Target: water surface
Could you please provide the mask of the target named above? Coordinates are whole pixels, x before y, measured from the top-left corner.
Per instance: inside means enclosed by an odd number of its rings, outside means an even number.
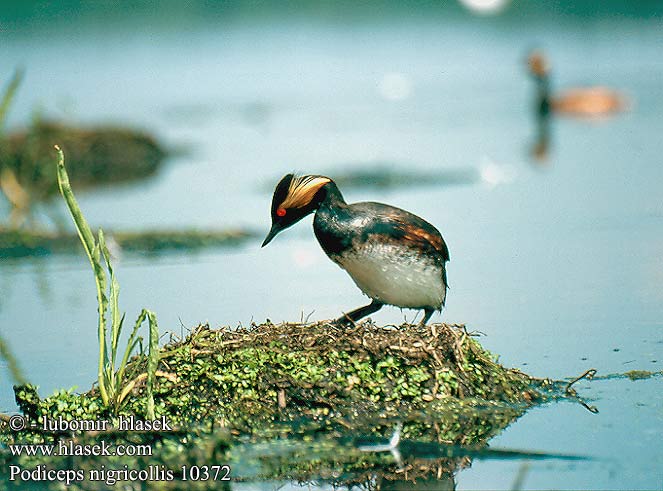
[[[76,122],[121,122],[149,129],[170,145],[191,150],[172,159],[156,179],[140,184],[79,194],[81,205],[91,223],[109,228],[245,226],[268,231],[269,188],[287,171],[338,173],[382,162],[426,172],[466,169],[483,177],[472,184],[381,189],[347,189],[346,199],[384,201],[411,210],[439,227],[450,247],[448,307],[438,320],[462,323],[485,334],[481,342],[508,364],[542,377],[571,377],[593,366],[601,375],[636,369],[660,371],[663,363],[663,161],[663,72],[661,16],[646,10],[629,16],[541,11],[515,4],[500,16],[481,19],[459,9],[343,19],[310,14],[275,15],[184,16],[180,23],[147,22],[137,30],[135,20],[98,25],[94,18],[73,18],[73,25],[40,23],[0,31],[0,73],[9,74],[18,64],[27,67],[26,78],[10,116],[10,125],[26,124],[34,110]],[[309,218],[260,249],[258,242],[233,250],[153,257],[121,255],[117,265],[123,307],[131,319],[145,306],[157,312],[161,328],[179,333],[203,321],[216,325],[331,317],[367,302],[348,277],[325,257],[313,237]],[[575,404],[553,404],[533,409],[492,442],[494,446],[591,456],[590,463],[532,462],[524,476],[525,488],[651,489],[662,487],[663,381],[659,378],[632,382],[622,379],[579,383],[578,390],[600,409],[595,415]],[[0,262],[0,332],[9,342],[30,380],[39,385],[44,395],[59,387],[90,388],[96,367],[96,308],[92,277],[83,255]],[[635,102],[633,112],[605,121],[553,120],[551,152],[546,163],[534,162],[528,153],[536,132],[531,112],[533,89],[522,64],[529,47],[543,46],[553,61],[555,87],[592,83],[623,89]],[[510,488],[523,462],[478,461],[455,478],[459,489]],[[380,323],[412,321],[416,313],[387,307],[373,317]],[[0,364],[0,411],[14,410],[6,368]]]

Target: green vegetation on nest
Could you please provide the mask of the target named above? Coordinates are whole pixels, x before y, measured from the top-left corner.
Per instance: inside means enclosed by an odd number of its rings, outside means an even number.
[[[380,328],[370,323],[364,323],[350,330],[340,329],[325,322],[313,325],[291,324],[267,324],[248,329],[214,331],[204,327],[194,330],[184,343],[166,346],[161,355],[163,361],[180,369],[174,373],[180,381],[171,387],[177,394],[176,400],[184,400],[197,406],[217,411],[239,432],[253,434],[260,429],[256,421],[300,422],[303,415],[309,422],[324,421],[328,429],[345,427],[378,415],[386,419],[403,415],[403,411],[436,410],[443,413],[452,401],[482,401],[476,404],[496,403],[510,407],[529,404],[544,397],[533,385],[533,380],[520,372],[506,369],[495,362],[464,329],[439,325],[431,327],[406,326],[390,328]],[[167,403],[172,419],[181,415]],[[455,442],[456,437],[447,434],[441,439]]]

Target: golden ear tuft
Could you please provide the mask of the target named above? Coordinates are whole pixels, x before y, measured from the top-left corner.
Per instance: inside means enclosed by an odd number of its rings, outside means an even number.
[[[294,177],[291,182],[286,197],[280,206],[283,208],[301,208],[310,204],[319,189],[332,180],[323,176],[312,176],[308,175],[304,176]]]

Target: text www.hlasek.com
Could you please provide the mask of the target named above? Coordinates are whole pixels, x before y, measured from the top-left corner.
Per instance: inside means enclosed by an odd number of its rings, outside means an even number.
[[[102,441],[98,444],[90,445],[84,445],[76,444],[71,441],[60,441],[57,445],[51,444],[17,444],[9,445],[10,451],[13,456],[152,456],[152,449],[150,445],[123,445],[119,444],[115,445]]]

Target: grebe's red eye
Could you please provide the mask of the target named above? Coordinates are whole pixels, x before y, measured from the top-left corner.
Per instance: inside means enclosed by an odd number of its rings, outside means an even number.
[[[283,208],[278,208],[276,212],[277,216],[282,217],[284,217],[286,214],[286,210]]]

